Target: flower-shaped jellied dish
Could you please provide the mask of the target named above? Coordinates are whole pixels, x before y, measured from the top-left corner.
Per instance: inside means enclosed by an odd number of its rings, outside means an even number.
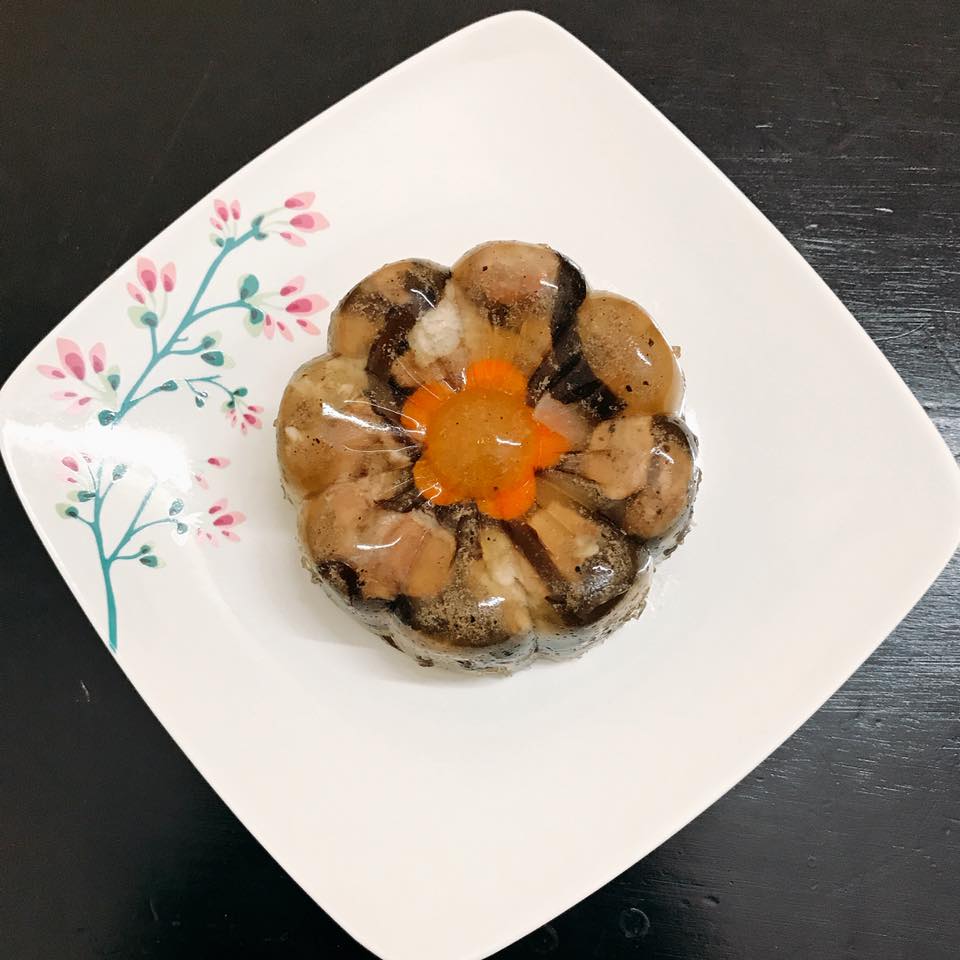
[[[649,316],[633,302],[610,293],[590,292],[575,264],[546,246],[501,241],[474,248],[451,269],[418,259],[389,264],[367,277],[346,296],[332,315],[327,353],[298,369],[285,390],[277,422],[278,452],[285,491],[299,509],[299,533],[306,568],[370,628],[423,664],[508,672],[538,656],[573,657],[642,609],[655,560],[674,549],[686,531],[699,478],[694,439],[680,416],[684,385],[675,354]]]

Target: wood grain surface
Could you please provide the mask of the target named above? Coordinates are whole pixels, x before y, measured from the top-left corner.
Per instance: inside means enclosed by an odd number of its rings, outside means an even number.
[[[604,57],[703,149],[789,238],[845,301],[918,397],[956,455],[960,441],[960,6],[955,0],[770,0],[766,4],[693,2],[587,3],[570,1],[532,5],[566,26]],[[81,298],[195,200],[288,131],[426,44],[504,5],[494,3],[250,2],[71,4],[6,0],[0,17],[0,379]],[[956,960],[960,953],[960,567],[956,557],[924,599],[857,674],[787,744],[693,824],[598,893],[503,953],[503,958],[592,958]],[[11,958],[359,957],[367,955],[294,885],[205,785],[136,695],[82,615],[32,531],[4,474],[0,596],[0,957]]]

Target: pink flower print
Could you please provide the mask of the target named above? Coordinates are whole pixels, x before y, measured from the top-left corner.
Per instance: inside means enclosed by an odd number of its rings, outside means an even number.
[[[67,412],[75,414],[84,412],[94,398],[86,396],[80,394],[75,391],[57,391],[50,395],[54,400],[67,402]]]
[[[80,463],[76,457],[72,456],[64,456],[60,462],[62,466],[66,468],[61,474],[62,481],[72,485],[78,485],[82,482],[82,478],[80,474]]]
[[[80,413],[90,410],[92,404],[111,408],[116,406],[116,391],[120,381],[119,368],[106,368],[106,349],[103,343],[94,344],[85,358],[82,348],[73,340],[59,337],[56,342],[59,363],[55,365],[47,364],[38,365],[38,372],[45,377],[61,382],[65,388],[51,394],[53,399],[67,404],[69,412]]]
[[[237,199],[233,199],[229,204],[222,199],[218,198],[213,200],[214,216],[210,217],[209,221],[216,231],[233,238],[237,238],[237,227],[241,214],[241,205]],[[223,247],[225,242],[224,237],[211,234],[210,239],[216,246]]]
[[[261,429],[263,425],[260,415],[263,411],[263,407],[258,405],[246,405],[239,398],[235,398],[233,408],[227,405],[226,414],[231,426],[240,428],[241,434],[246,435],[249,429]]]
[[[287,323],[293,323],[308,335],[316,335],[320,334],[320,329],[311,321],[307,317],[327,308],[329,304],[325,298],[318,294],[313,293],[300,296],[290,300],[285,307],[285,312],[291,316]],[[286,291],[298,294],[303,285],[303,278],[294,278],[299,284],[292,281],[282,288],[281,295]],[[293,340],[292,329],[287,325],[277,320],[277,328],[287,340]]]
[[[221,408],[231,426],[240,428],[241,433],[245,435],[249,429],[261,429],[263,424],[259,415],[264,411],[262,406],[248,403],[246,399],[249,390],[242,386],[228,391],[229,396]],[[226,458],[216,458],[221,461]]]
[[[97,374],[102,373],[105,368],[105,346],[101,343],[97,343],[90,351],[89,355],[92,369]]]
[[[301,231],[308,232],[313,232],[327,228],[330,222],[320,213],[307,211],[309,212],[299,213],[289,220],[290,225]]]
[[[158,274],[155,264],[149,258],[141,257],[137,261],[137,275],[141,285],[145,289],[150,293],[154,292],[156,288],[158,279]]]
[[[284,283],[278,292],[259,292],[246,299],[253,309],[244,323],[249,333],[256,336],[263,332],[267,340],[272,340],[277,333],[288,342],[294,340],[294,334],[298,329],[309,335],[319,335],[320,328],[308,318],[329,306],[329,302],[319,293],[303,293],[306,279],[302,276],[296,276]],[[242,280],[244,284],[249,281],[249,277]]]
[[[67,495],[69,500],[78,500],[77,491],[87,489],[92,486],[92,480],[90,469],[91,458],[86,454],[76,452],[62,457],[58,462],[60,480],[72,488],[72,492]],[[79,498],[81,500],[90,499],[85,495]]]
[[[206,459],[206,464],[218,469],[224,469],[229,466],[231,461],[228,458],[219,456],[211,456]],[[208,490],[209,484],[203,472],[198,471],[193,474],[193,479],[201,489]]]
[[[319,335],[320,329],[311,321],[303,317],[298,317],[296,320],[296,325],[310,336]]]
[[[61,400],[67,403],[67,413],[83,413],[93,401],[93,397],[86,397],[82,396],[74,390],[59,390],[50,396],[55,400]]]
[[[61,365],[71,373],[77,379],[82,381],[85,376],[85,362],[80,348],[74,341],[59,337],[56,343]]]
[[[318,294],[309,294],[290,301],[285,307],[286,313],[301,315],[312,315],[325,308],[329,305],[327,300]]]
[[[288,297],[300,292],[303,288],[305,283],[305,278],[301,275],[288,280],[280,289],[280,295],[284,297]]]
[[[239,542],[240,538],[235,531],[236,527],[245,522],[246,518],[242,512],[228,509],[228,502],[226,498],[222,498],[210,506],[197,529],[197,538],[216,546],[220,537],[233,542]]]
[[[159,269],[151,258],[139,257],[136,264],[137,282],[127,281],[126,286],[127,292],[135,302],[128,308],[127,314],[134,326],[140,329],[144,327],[157,327],[165,315],[167,308],[167,295],[175,288],[177,276],[175,265],[171,262],[166,263]]]
[[[223,499],[214,506],[209,509],[209,513],[216,514],[212,524],[217,527],[223,527],[237,525],[245,521],[245,515],[238,511],[227,511],[224,509],[227,505],[227,500]]]
[[[260,406],[252,405],[235,415],[239,418],[239,424],[241,433],[245,435],[248,429],[256,429],[258,430],[262,428],[262,421],[258,415],[264,409]]]
[[[294,340],[293,329],[289,322],[274,319],[271,315],[265,313],[263,324],[265,337],[271,341],[277,331],[288,343]],[[314,335],[319,334],[319,329],[313,323],[302,318],[296,318],[296,325],[309,334]]]
[[[290,212],[289,220],[279,223],[273,221],[267,226],[272,226],[281,238],[291,245],[297,247],[305,247],[306,240],[300,233],[312,233],[329,227],[329,221],[322,213],[309,209],[314,204],[316,197],[314,192],[308,191],[295,194],[286,199],[281,210]]]
[[[296,194],[286,199],[284,206],[289,209],[306,209],[312,206],[315,200],[315,193],[307,191]]]

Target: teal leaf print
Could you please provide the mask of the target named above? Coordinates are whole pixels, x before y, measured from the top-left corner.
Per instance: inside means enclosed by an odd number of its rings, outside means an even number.
[[[248,300],[256,294],[260,287],[258,278],[252,274],[248,274],[241,277],[239,283],[239,295],[242,300]]]
[[[264,314],[259,308],[251,307],[248,314],[244,319],[244,326],[247,332],[252,336],[259,336],[263,330]]]

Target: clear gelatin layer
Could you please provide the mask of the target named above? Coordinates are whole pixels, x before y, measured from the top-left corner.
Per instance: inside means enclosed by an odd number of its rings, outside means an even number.
[[[298,529],[305,567],[330,593],[389,643],[425,664],[507,673],[539,656],[574,657],[642,609],[655,563],[678,545],[689,525],[699,478],[694,438],[681,418],[684,384],[675,353],[647,313],[631,300],[590,290],[576,265],[547,246],[495,241],[470,250],[450,269],[428,261],[408,260],[386,265],[360,282],[343,299],[332,315],[327,353],[296,370],[285,391],[277,421],[278,455],[285,492],[299,511]]]

